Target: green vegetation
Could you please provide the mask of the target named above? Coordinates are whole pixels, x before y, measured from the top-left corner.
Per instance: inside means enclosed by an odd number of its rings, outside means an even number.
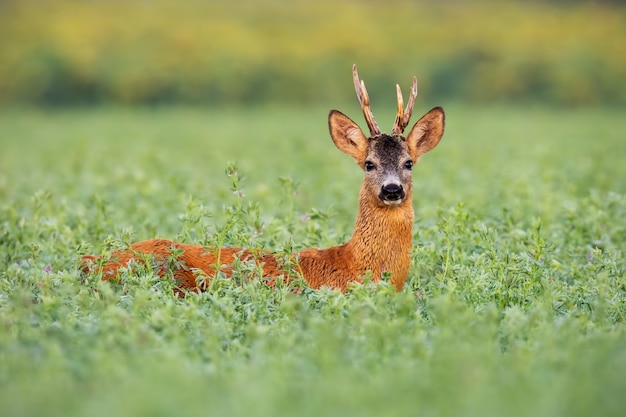
[[[199,413],[214,415],[349,415],[619,416],[626,407],[626,257],[626,145],[623,138],[626,122],[619,111],[601,110],[554,111],[541,108],[475,108],[447,105],[448,128],[441,145],[414,168],[416,220],[413,266],[405,289],[397,294],[388,284],[356,286],[346,295],[327,290],[294,292],[287,286],[273,290],[247,277],[245,269],[234,280],[214,280],[208,292],[179,299],[172,294],[171,285],[147,273],[115,286],[77,273],[78,254],[105,252],[135,240],[159,236],[196,243],[218,232],[229,245],[263,246],[282,253],[305,246],[329,246],[348,239],[354,218],[361,173],[349,158],[335,150],[326,131],[326,109],[110,109],[51,112],[7,110],[0,117],[0,409],[4,416],[84,415],[165,416]],[[223,175],[230,159],[237,164],[237,176]],[[353,105],[343,110],[357,119],[360,111]],[[377,119],[391,121],[393,115],[381,113]]]
[[[353,62],[360,65],[369,89],[375,96],[394,98],[388,91],[396,81],[408,86],[412,75],[417,74],[421,90],[430,97],[453,98],[486,102],[496,100],[529,100],[565,104],[612,103],[626,104],[626,8],[617,2],[493,1],[445,2],[387,0],[354,1],[262,0],[217,1],[121,0],[97,1],[75,0],[6,0],[0,3],[0,101],[53,104],[104,103],[204,103],[288,101],[293,102],[336,102],[353,98],[349,91],[341,88]]]

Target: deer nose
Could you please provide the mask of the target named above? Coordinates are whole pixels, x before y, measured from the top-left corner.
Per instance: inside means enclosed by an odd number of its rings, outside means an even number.
[[[381,190],[381,194],[382,200],[390,201],[394,201],[401,200],[405,195],[402,185],[393,183],[383,185]]]

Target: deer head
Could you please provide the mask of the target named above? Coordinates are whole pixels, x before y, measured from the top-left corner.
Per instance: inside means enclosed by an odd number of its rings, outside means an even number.
[[[400,87],[396,84],[398,111],[391,134],[382,133],[379,128],[371,111],[369,97],[363,81],[359,79],[356,66],[353,65],[353,74],[355,89],[371,135],[367,137],[357,124],[341,112],[333,109],[329,115],[329,129],[333,141],[339,150],[353,157],[357,163],[365,172],[364,186],[371,201],[378,205],[390,207],[402,205],[412,193],[412,167],[422,155],[431,150],[439,143],[444,131],[445,116],[442,107],[435,107],[416,122],[406,137],[402,136],[411,116],[417,91],[417,82],[414,76],[408,104],[405,109]]]

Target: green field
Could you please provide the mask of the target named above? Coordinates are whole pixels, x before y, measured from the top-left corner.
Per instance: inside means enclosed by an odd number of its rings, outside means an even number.
[[[325,289],[294,294],[288,286],[272,290],[242,274],[231,280],[214,280],[209,292],[180,299],[173,295],[170,284],[148,274],[127,279],[118,287],[77,273],[79,254],[104,253],[138,240],[160,236],[188,242],[208,242],[217,237],[230,245],[260,246],[280,252],[344,243],[351,235],[362,174],[350,158],[336,150],[327,132],[327,108],[110,108],[61,110],[4,109],[0,116],[0,414],[4,416],[171,416],[195,413],[207,415],[328,416],[623,416],[626,405],[626,122],[622,109],[559,109],[446,104],[448,127],[440,145],[414,168],[414,261],[404,290],[398,294],[388,284],[355,286],[347,295]],[[374,109],[381,126],[391,125],[393,114]],[[363,125],[357,105],[340,108]],[[234,163],[238,176],[224,175]],[[424,113],[428,106],[422,102],[415,113]]]

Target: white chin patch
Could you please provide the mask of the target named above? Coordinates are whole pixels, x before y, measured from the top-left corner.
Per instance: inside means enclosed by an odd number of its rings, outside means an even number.
[[[401,204],[403,200],[404,199],[399,199],[397,200],[383,200],[383,202],[385,205],[392,206],[396,206]]]

